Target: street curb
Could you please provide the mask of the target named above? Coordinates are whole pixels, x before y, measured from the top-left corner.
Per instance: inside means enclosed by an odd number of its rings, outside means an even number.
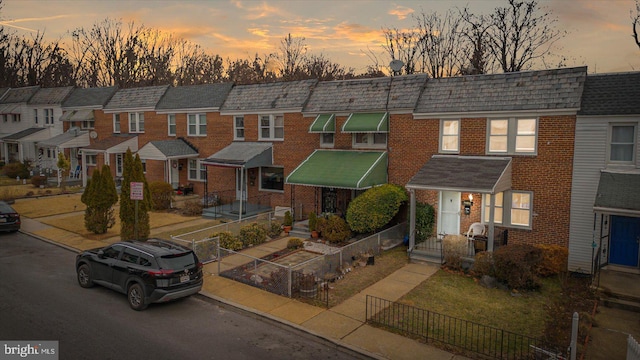
[[[375,353],[370,352],[361,348],[351,345],[342,341],[319,334],[300,325],[274,316],[268,313],[263,312],[228,300],[209,293],[205,291],[200,291],[199,294],[222,303],[242,310],[268,319],[293,328],[330,342],[336,345],[375,359],[382,360],[387,360],[387,358]]]
[[[20,229],[19,232],[33,237],[42,241],[62,248],[76,253],[78,254],[82,252],[82,250],[63,244],[54,241],[35,234]]]

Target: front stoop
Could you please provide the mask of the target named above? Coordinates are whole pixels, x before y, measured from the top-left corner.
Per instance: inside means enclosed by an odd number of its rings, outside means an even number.
[[[599,287],[598,290],[600,296],[600,302],[606,306],[606,307],[622,309],[628,311],[632,311],[640,313],[640,298],[635,296],[625,294],[615,293],[605,287]]]

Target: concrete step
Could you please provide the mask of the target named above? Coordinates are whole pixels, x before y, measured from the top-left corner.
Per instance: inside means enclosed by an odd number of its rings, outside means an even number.
[[[298,228],[294,228],[289,232],[289,236],[301,238],[306,239],[311,237],[311,233],[302,229]]]
[[[636,312],[640,313],[640,303],[635,301],[631,301],[617,298],[604,297],[600,299],[606,307],[613,308],[621,309],[623,310]]]

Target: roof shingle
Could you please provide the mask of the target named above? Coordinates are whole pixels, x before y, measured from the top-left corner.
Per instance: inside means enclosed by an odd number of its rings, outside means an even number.
[[[623,73],[590,75],[587,76],[582,97],[581,109],[577,114],[584,115],[636,115],[640,114],[640,72],[627,72]]]
[[[165,110],[197,108],[220,108],[224,102],[227,96],[233,87],[233,83],[218,83],[214,84],[210,84],[187,86],[173,87],[169,88],[156,107],[157,110]]]
[[[107,110],[147,109],[153,110],[167,90],[169,86],[165,85],[166,86],[155,86],[135,88],[119,89],[103,109]]]
[[[230,92],[221,110],[229,112],[238,111],[262,111],[267,110],[302,109],[308,99],[313,87],[317,84],[318,80],[312,79],[308,80],[247,85],[239,85],[234,87]]]

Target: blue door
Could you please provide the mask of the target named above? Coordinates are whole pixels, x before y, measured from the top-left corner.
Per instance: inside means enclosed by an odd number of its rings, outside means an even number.
[[[610,248],[609,261],[611,264],[638,267],[638,257],[640,237],[640,218],[617,216],[611,216],[610,225]]]

